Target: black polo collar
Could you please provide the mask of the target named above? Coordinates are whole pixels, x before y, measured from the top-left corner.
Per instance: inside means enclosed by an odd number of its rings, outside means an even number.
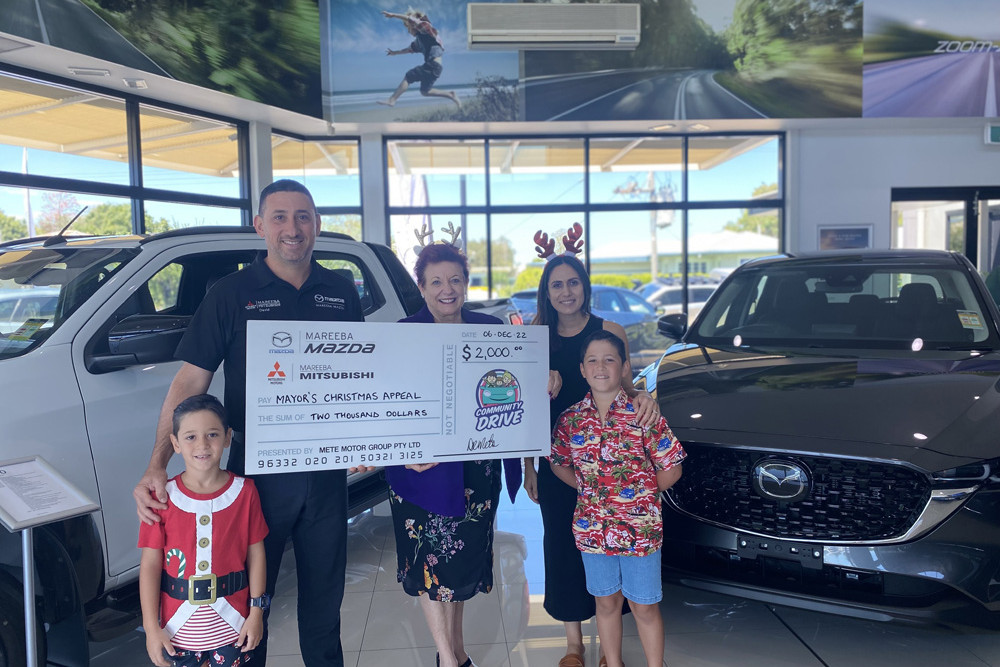
[[[250,266],[250,271],[258,287],[264,287],[273,283],[280,283],[293,287],[288,283],[276,276],[267,264],[265,260],[267,255],[266,251],[259,253]],[[325,270],[313,257],[310,261],[310,272],[306,280],[298,291],[304,291],[320,281],[320,273]]]

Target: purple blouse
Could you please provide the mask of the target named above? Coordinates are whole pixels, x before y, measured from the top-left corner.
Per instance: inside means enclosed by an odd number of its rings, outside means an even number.
[[[446,516],[465,516],[464,462],[443,462],[432,468],[420,473],[400,465],[385,467],[385,474],[392,491],[403,498],[427,511]],[[521,484],[521,459],[503,459],[506,487],[512,503]],[[461,312],[462,322],[476,324],[503,324],[499,318],[463,308]],[[433,323],[433,317],[426,305],[413,315],[403,319],[399,322]]]

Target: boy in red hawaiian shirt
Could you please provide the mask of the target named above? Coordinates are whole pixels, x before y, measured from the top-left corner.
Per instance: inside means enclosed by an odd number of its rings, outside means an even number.
[[[592,390],[583,400],[567,409],[560,417],[554,431],[550,460],[554,474],[579,491],[573,527],[577,547],[582,553],[588,591],[595,596],[598,631],[608,667],[621,667],[622,609],[623,596],[629,600],[648,665],[662,666],[664,634],[658,604],[662,597],[659,550],[662,544],[661,492],[671,487],[680,477],[684,451],[662,417],[656,425],[646,430],[636,424],[634,409],[620,383],[629,368],[624,343],[615,334],[602,330],[590,335],[582,347],[581,372]]]

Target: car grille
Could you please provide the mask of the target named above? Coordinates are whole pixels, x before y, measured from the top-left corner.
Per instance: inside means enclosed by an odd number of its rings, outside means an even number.
[[[774,537],[817,540],[860,541],[887,539],[903,535],[918,517],[929,499],[930,491],[928,480],[918,472],[902,466],[861,460],[828,458],[815,456],[780,456],[805,465],[812,480],[811,492],[799,502],[786,502],[764,498],[753,489],[752,468],[762,458],[775,456],[774,452],[731,449],[685,442],[687,454],[682,477],[668,493],[676,507],[695,517],[740,531],[754,532]]]

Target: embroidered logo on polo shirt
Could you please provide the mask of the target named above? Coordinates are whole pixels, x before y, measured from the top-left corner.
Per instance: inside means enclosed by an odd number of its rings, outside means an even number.
[[[258,310],[265,312],[269,309],[282,306],[280,300],[276,299],[263,299],[265,300],[252,301],[248,301],[244,309],[249,311],[253,310]]]
[[[320,294],[314,294],[314,300],[318,306],[322,307],[335,308],[342,310],[346,308],[346,302],[344,298],[327,296]]]

